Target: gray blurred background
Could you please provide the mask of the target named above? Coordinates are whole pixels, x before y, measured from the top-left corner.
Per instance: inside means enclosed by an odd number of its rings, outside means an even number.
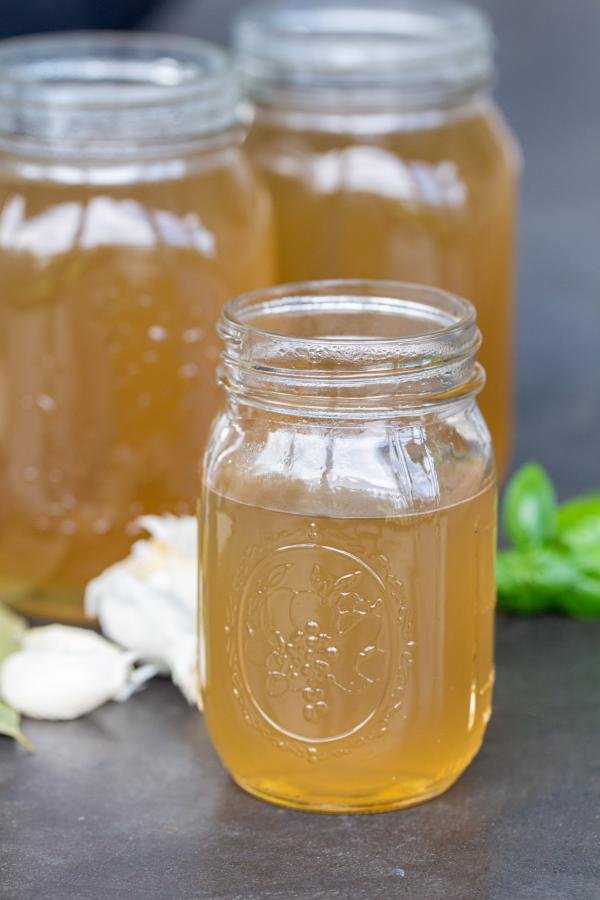
[[[477,0],[492,17],[499,43],[497,99],[523,145],[525,161],[520,242],[518,334],[518,430],[515,463],[534,457],[546,465],[556,479],[562,495],[600,486],[600,105],[600,0]],[[243,0],[23,0],[18,4],[0,0],[0,35],[56,29],[85,28],[140,28],[195,35],[226,44],[232,15],[244,4]]]

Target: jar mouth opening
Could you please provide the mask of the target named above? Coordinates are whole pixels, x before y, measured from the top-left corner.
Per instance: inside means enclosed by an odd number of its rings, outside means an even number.
[[[234,26],[234,40],[239,68],[251,94],[259,97],[270,90],[281,89],[301,96],[303,91],[316,89],[322,94],[344,96],[352,105],[402,87],[402,94],[394,99],[397,104],[405,105],[458,91],[473,90],[488,83],[493,73],[493,34],[488,18],[479,10],[456,0],[379,0],[366,6],[362,0],[293,0],[285,5],[269,0],[249,7],[238,16]]]
[[[481,341],[474,308],[468,301],[437,288],[400,282],[369,280],[330,280],[281,285],[249,293],[226,303],[217,329],[225,344],[220,371],[221,381],[230,394],[248,404],[292,413],[300,409],[315,415],[340,416],[351,408],[355,415],[380,415],[383,411],[451,401],[480,390],[484,373],[474,360]]]
[[[207,92],[229,72],[229,63],[223,50],[206,42],[177,36],[112,32],[69,32],[61,34],[11,38],[0,42],[0,102],[23,102],[24,98],[37,105],[53,104],[58,106],[85,107],[91,103],[115,107],[156,104],[201,91]]]
[[[420,347],[425,348],[475,328],[476,314],[471,302],[443,290],[416,284],[391,281],[338,279],[286,284],[269,289],[253,291],[228,302],[223,309],[219,331],[226,337],[254,336],[288,348],[292,355],[326,359],[343,353],[345,346],[349,354],[365,352],[399,360],[404,356],[414,358]]]
[[[121,141],[170,140],[223,130],[234,125],[237,116],[238,96],[233,69],[224,50],[207,42],[173,35],[109,32],[69,32],[60,34],[13,38],[0,42],[0,135],[4,138],[49,142],[63,141],[65,146],[93,140],[112,145]]]

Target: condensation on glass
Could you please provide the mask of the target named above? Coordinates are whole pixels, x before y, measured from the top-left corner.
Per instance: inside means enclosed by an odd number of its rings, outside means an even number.
[[[79,617],[83,585],[105,567],[125,555],[140,529],[136,520],[145,513],[192,513],[195,507],[198,460],[217,399],[213,372],[218,353],[213,329],[223,303],[236,294],[271,282],[270,200],[258,186],[240,147],[236,91],[229,63],[219,48],[185,38],[110,34],[17,39],[0,44],[0,491],[0,596],[39,616]]]
[[[447,293],[398,283],[349,281],[298,284],[252,293],[227,304],[219,325],[225,345],[220,372],[226,403],[214,423],[205,458],[201,507],[200,682],[207,727],[220,758],[239,786],[277,804],[312,810],[347,812],[374,811],[409,805],[439,794],[454,782],[479,749],[490,713],[493,678],[494,561],[496,514],[495,477],[489,433],[476,403],[484,372],[474,359],[480,342],[473,306]]]
[[[394,278],[436,285],[472,299],[484,338],[481,357],[489,378],[481,403],[493,436],[499,472],[505,471],[511,447],[512,324],[515,209],[520,158],[516,143],[488,95],[493,72],[493,39],[489,22],[480,11],[448,0],[397,0],[358,4],[348,0],[293,0],[289,3],[266,3],[246,8],[237,20],[235,39],[241,81],[254,107],[254,123],[248,142],[249,152],[268,182],[274,199],[279,243],[279,277],[283,281],[313,278]]]

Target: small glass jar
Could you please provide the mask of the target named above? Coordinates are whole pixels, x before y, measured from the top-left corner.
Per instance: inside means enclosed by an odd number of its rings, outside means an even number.
[[[318,278],[390,278],[436,285],[469,298],[474,303],[484,340],[481,358],[489,379],[480,402],[493,436],[499,473],[505,472],[510,452],[512,421],[512,325],[515,216],[520,156],[514,139],[489,96],[493,69],[493,38],[489,22],[481,11],[447,0],[376,0],[362,5],[351,0],[294,0],[245,7],[237,21],[234,35],[241,81],[254,109],[254,123],[248,136],[248,151],[269,184],[274,201],[279,247],[279,277],[282,282]]]
[[[224,51],[199,41],[153,35],[81,34],[10,40],[0,44],[0,491],[0,596],[35,616],[75,619],[82,615],[82,592],[87,581],[128,552],[142,514],[191,513],[195,508],[198,460],[218,401],[213,370],[218,353],[214,328],[223,303],[235,294],[273,282],[270,199],[259,185],[242,150],[235,80]]]
[[[441,793],[454,782],[479,749],[490,713],[492,695],[496,490],[489,433],[475,400],[485,378],[475,357],[480,341],[472,305],[440,290],[392,282],[331,281],[289,285],[245,295],[226,304],[219,326],[225,345],[220,372],[226,404],[214,423],[205,457],[200,522],[201,548],[200,681],[207,727],[220,758],[237,783],[252,794],[281,805],[328,812],[372,812],[414,804]]]

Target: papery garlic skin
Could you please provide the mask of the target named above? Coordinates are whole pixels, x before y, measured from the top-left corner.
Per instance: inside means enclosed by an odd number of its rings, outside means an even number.
[[[195,516],[177,516],[166,514],[161,516],[151,515],[145,515],[138,518],[137,523],[147,530],[154,540],[182,556],[195,560],[198,546],[198,535],[197,520]],[[139,544],[149,543],[140,540]],[[146,552],[140,548],[140,553]]]
[[[88,584],[85,594],[86,615],[98,619],[103,633],[113,641],[135,652],[137,658],[155,662],[164,673],[170,672],[176,684],[190,703],[196,702],[195,654],[195,616],[197,585],[197,525],[194,517],[142,516],[137,522],[150,532],[151,538],[135,542],[127,558],[111,566]]]
[[[21,713],[29,717],[48,720],[70,720],[86,714],[109,700],[123,698],[128,695],[128,684],[132,671],[133,655],[122,651],[95,633],[81,628],[54,625],[29,630],[23,637],[22,649],[6,658],[0,670],[0,693],[4,701]]]

